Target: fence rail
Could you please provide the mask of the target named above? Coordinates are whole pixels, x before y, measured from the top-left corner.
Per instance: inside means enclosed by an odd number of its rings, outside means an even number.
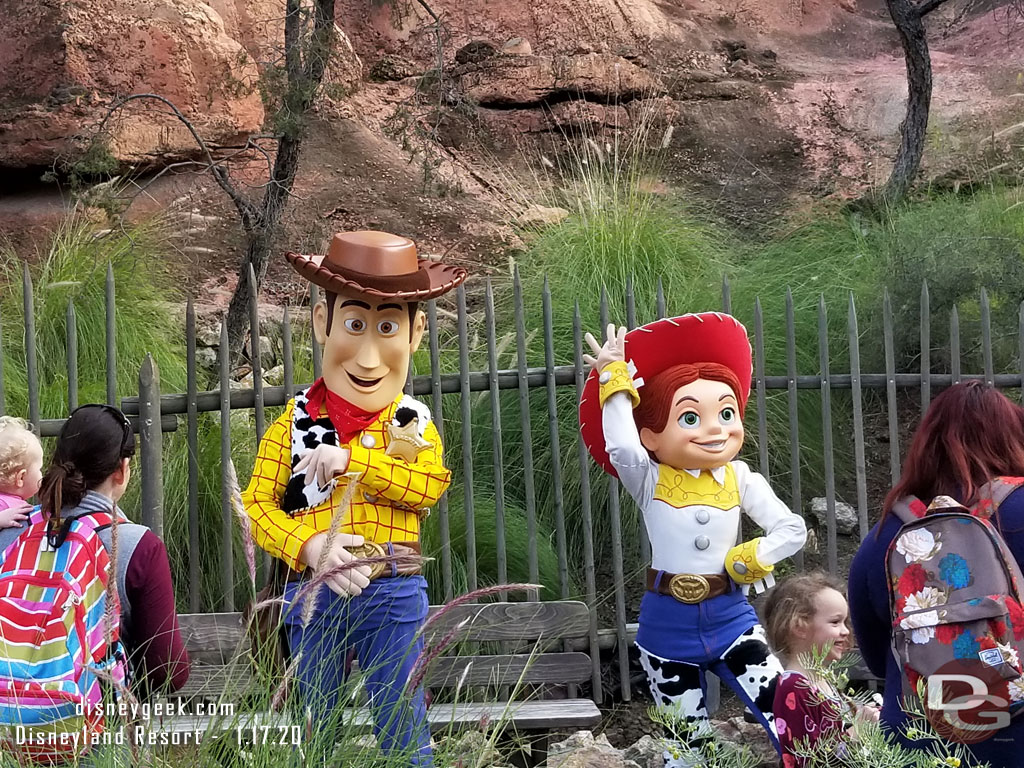
[[[620,494],[618,481],[597,473],[573,425],[586,371],[580,355],[583,331],[580,308],[576,306],[571,330],[572,360],[559,360],[551,295],[545,280],[538,327],[530,327],[518,271],[511,280],[511,313],[501,314],[491,280],[482,285],[483,323],[471,321],[465,285],[454,296],[454,323],[440,324],[437,304],[428,302],[430,373],[410,377],[407,391],[428,398],[439,431],[456,460],[449,459],[459,489],[457,534],[453,525],[454,502],[445,497],[436,509],[442,596],[450,600],[460,583],[472,590],[487,580],[508,581],[510,561],[525,559],[525,576],[534,584],[542,579],[541,542],[557,561],[552,592],[560,597],[581,596],[591,609],[590,636],[594,698],[601,698],[602,680],[598,642],[599,613],[614,624],[618,672],[624,698],[629,698],[628,623],[633,617],[636,573],[649,559],[650,545],[629,498]],[[979,297],[983,373],[970,375],[961,370],[960,316],[954,306],[949,317],[949,372],[933,371],[930,298],[926,284],[921,292],[920,371],[897,371],[892,307],[887,293],[882,299],[883,372],[862,372],[860,321],[852,294],[846,309],[847,372],[835,372],[834,335],[824,297],[817,304],[817,371],[799,372],[796,315],[792,293],[786,293],[784,375],[766,373],[764,315],[760,299],[755,300],[751,323],[755,361],[752,402],[757,418],[747,422],[757,447],[751,463],[772,480],[771,465],[789,467],[786,488],[774,477],[777,491],[801,514],[810,490],[825,497],[824,558],[831,573],[840,569],[836,507],[840,494],[855,500],[858,535],[863,538],[869,527],[869,431],[884,422],[883,486],[900,476],[901,398],[918,400],[923,411],[934,391],[966,379],[981,379],[1003,388],[1024,388],[1024,370],[995,372],[990,307],[985,290]],[[236,610],[236,591],[245,579],[236,573],[234,548],[240,534],[232,512],[227,465],[235,449],[230,426],[232,411],[251,412],[253,427],[245,448],[253,452],[266,427],[267,410],[283,406],[296,388],[295,350],[290,308],[285,308],[280,324],[284,384],[265,386],[261,364],[260,321],[255,297],[250,305],[252,386],[234,389],[223,323],[215,389],[201,391],[195,308],[189,300],[185,315],[186,392],[162,393],[158,365],[148,356],[139,366],[138,393],[117,393],[113,271],[106,270],[106,399],[123,407],[140,437],[141,521],[164,534],[164,496],[162,469],[166,459],[162,435],[184,429],[187,448],[187,563],[176,564],[188,577],[188,610]],[[219,532],[203,531],[200,492],[200,415],[220,414]],[[41,417],[33,283],[26,264],[22,281],[28,417],[44,437],[56,435],[64,419]],[[70,412],[79,402],[77,307],[69,302],[66,313],[67,407]],[[218,599],[212,602],[201,593],[203,540],[219,539]],[[621,315],[603,294],[599,302],[602,329],[611,318],[638,325],[633,285],[627,284]],[[810,392],[816,390],[821,441],[813,445],[800,438]],[[508,547],[521,513],[525,530],[525,558]],[[531,340],[539,333],[543,339],[542,366],[531,360]],[[0,414],[5,407],[4,350],[0,348]],[[319,348],[313,340],[308,370],[320,374]],[[665,296],[659,284],[655,304],[657,316],[667,315]],[[1024,306],[1017,331],[1020,360],[1024,358]],[[820,459],[820,479],[808,480],[807,467]],[[732,309],[731,287],[724,282],[722,308]],[[837,444],[850,459],[837,470]],[[639,534],[636,543],[624,539],[626,528]],[[785,401],[773,414],[768,403],[778,398]],[[803,552],[795,558],[797,567],[805,567]],[[310,304],[320,298],[314,286]]]

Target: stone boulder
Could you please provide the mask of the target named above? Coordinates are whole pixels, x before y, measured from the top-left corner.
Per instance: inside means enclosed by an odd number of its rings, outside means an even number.
[[[508,55],[515,55],[519,56],[526,55],[532,55],[533,51],[532,46],[529,41],[521,37],[513,37],[506,41],[502,46],[501,53]]]
[[[858,531],[859,521],[856,509],[849,504],[837,500],[835,504],[836,524],[837,533],[841,535],[851,535]],[[809,515],[821,529],[825,530],[827,523],[827,501],[825,497],[813,497],[808,508]]]
[[[29,4],[5,4],[5,44],[0,47],[0,145],[0,166],[17,167],[48,165],[61,155],[73,155],[83,135],[91,131],[117,97],[137,93],[156,93],[172,101],[210,143],[227,142],[259,129],[265,116],[256,84],[258,72],[255,62],[226,31],[221,17],[208,5],[180,0],[82,0],[76,3],[42,0]],[[107,124],[113,156],[123,162],[149,162],[161,154],[194,154],[197,146],[185,127],[155,101],[136,101],[121,110]]]
[[[545,764],[546,768],[641,768],[638,764],[625,758],[623,751],[612,746],[604,734],[594,737],[590,731],[581,731],[574,734],[564,741],[553,744],[550,748]]]
[[[544,227],[557,224],[569,217],[570,212],[564,208],[543,206],[538,204],[530,204],[517,218],[518,224],[525,226]]]
[[[536,106],[547,101],[560,98],[585,99],[608,103],[624,102],[665,93],[664,86],[652,73],[620,56],[601,53],[586,53],[577,55],[552,57],[524,55],[499,55],[459,67],[455,73],[466,96],[482,107]]]

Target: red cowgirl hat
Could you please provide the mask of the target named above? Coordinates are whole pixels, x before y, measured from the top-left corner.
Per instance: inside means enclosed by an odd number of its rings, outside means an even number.
[[[635,380],[650,380],[668,368],[679,364],[716,363],[730,368],[745,390],[736,393],[740,412],[744,411],[749,396],[752,377],[752,349],[745,327],[731,315],[717,312],[706,312],[659,320],[629,331],[625,338],[625,359],[631,366]],[[592,370],[585,383],[579,409],[580,428],[584,443],[595,462],[611,475],[618,477],[605,449],[599,393],[598,371]],[[643,395],[642,384],[638,384],[641,399]]]

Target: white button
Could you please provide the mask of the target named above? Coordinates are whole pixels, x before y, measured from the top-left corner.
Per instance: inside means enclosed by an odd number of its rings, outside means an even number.
[[[598,381],[602,384],[607,384],[611,379],[611,372],[606,371],[601,373]]]
[[[703,535],[697,537],[694,543],[697,549],[702,551],[707,549],[710,545],[710,541],[708,537]]]
[[[369,449],[376,447],[376,441],[373,436],[368,434],[364,434],[361,439],[360,442],[363,447]]]
[[[742,575],[747,573],[747,568],[745,564],[741,562],[738,562],[733,565],[733,568],[737,573]]]
[[[701,508],[696,511],[695,516],[698,523],[703,525],[708,523],[710,519],[710,513],[705,509]]]

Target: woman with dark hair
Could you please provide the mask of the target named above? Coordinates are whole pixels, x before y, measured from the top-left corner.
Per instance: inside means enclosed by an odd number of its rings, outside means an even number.
[[[51,461],[42,479],[38,496],[52,543],[59,545],[74,517],[93,512],[117,513],[118,524],[97,530],[111,560],[119,599],[121,639],[131,666],[130,682],[136,695],[146,699],[152,691],[180,689],[189,676],[189,662],[179,630],[166,546],[149,528],[130,522],[117,507],[130,479],[130,460],[135,451],[135,439],[129,421],[119,409],[103,404],[87,404],[75,410],[61,429]],[[0,552],[4,552],[21,531],[11,528],[0,533]]]
[[[852,624],[862,657],[872,673],[886,680],[881,720],[904,744],[913,745],[905,736],[907,717],[900,703],[903,687],[901,669],[892,651],[893,625],[890,609],[886,558],[889,548],[903,524],[893,507],[914,497],[926,504],[939,495],[950,497],[969,507],[979,501],[984,485],[1003,477],[1018,485],[996,508],[990,521],[998,528],[1018,565],[1024,564],[1024,411],[997,390],[977,380],[953,385],[934,399],[912,439],[900,479],[885,498],[881,518],[862,543],[851,564],[848,593]],[[993,768],[1020,765],[1017,744],[1024,745],[1024,718],[1017,718],[985,740],[969,746],[976,759],[989,762]]]

